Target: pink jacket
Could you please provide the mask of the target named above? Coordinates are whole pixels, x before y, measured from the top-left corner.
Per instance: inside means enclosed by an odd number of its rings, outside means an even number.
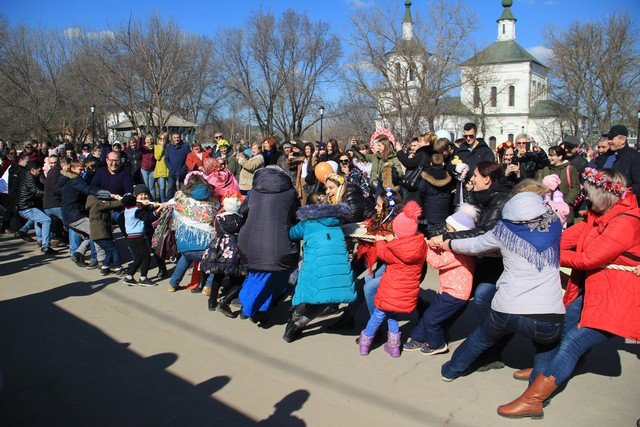
[[[455,298],[466,301],[470,298],[473,282],[473,276],[475,265],[475,258],[469,255],[459,254],[439,249],[434,249],[428,248],[426,260],[428,264],[439,271],[440,288],[439,293],[445,292]]]

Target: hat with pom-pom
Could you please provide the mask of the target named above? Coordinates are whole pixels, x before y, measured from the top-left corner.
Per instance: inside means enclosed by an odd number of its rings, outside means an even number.
[[[475,221],[477,217],[477,208],[472,205],[467,203],[463,203],[455,213],[446,218],[446,223],[455,229],[455,231],[463,231],[470,230],[475,228]]]
[[[422,208],[414,201],[409,201],[404,207],[401,213],[397,215],[393,222],[392,226],[394,234],[399,238],[412,236],[416,234],[418,229],[418,220],[422,213]]]
[[[558,187],[560,185],[561,181],[560,177],[556,174],[551,174],[546,176],[542,179],[542,183],[549,188],[550,191],[555,191]]]

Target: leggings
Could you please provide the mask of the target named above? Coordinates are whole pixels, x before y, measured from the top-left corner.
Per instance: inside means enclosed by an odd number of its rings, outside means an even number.
[[[147,275],[151,258],[150,255],[150,250],[145,236],[128,237],[127,239],[128,245],[133,255],[133,262],[129,265],[127,274],[132,277],[137,271],[140,268],[141,277],[146,277]]]

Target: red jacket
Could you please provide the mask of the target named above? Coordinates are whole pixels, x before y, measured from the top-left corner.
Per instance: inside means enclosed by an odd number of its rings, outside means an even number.
[[[637,206],[637,198],[630,193],[625,199],[620,201],[610,210],[603,215],[599,215],[589,212],[585,220],[569,228],[563,233],[561,241],[561,265],[573,269],[564,298],[565,305],[569,305],[581,292],[579,285],[584,277],[584,302],[579,326],[603,330],[624,337],[636,340],[640,339],[640,278],[631,272],[603,268],[610,264],[633,266],[638,265],[640,260],[640,210]]]
[[[426,256],[427,246],[422,233],[410,237],[396,238],[390,242],[382,241],[376,241],[377,257],[388,265],[382,276],[374,301],[376,307],[385,312],[402,313],[410,313],[415,309],[418,295],[421,275]]]
[[[188,171],[192,171],[197,170],[202,171],[203,167],[203,160],[211,155],[211,150],[201,149],[202,156],[202,160],[192,151],[187,155],[186,160],[186,164]]]

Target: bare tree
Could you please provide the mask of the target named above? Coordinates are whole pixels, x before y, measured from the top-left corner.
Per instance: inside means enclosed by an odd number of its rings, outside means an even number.
[[[321,22],[311,22],[306,14],[287,9],[277,21],[273,13],[261,11],[252,16],[245,27],[221,32],[216,44],[224,60],[222,65],[227,87],[252,111],[263,136],[271,135],[278,131],[286,138],[299,138],[315,121],[308,122],[308,118],[320,104],[319,96],[322,84],[335,79],[338,73],[338,61],[341,55],[339,39],[329,31],[328,24]]]
[[[475,26],[475,18],[468,8],[459,2],[447,2],[442,0],[430,3],[428,22],[423,21],[419,14],[415,14],[411,39],[401,38],[400,21],[396,10],[357,11],[351,18],[353,34],[349,42],[355,50],[347,67],[346,85],[367,99],[370,108],[376,108],[381,120],[404,140],[426,128],[433,130],[436,118],[443,112],[441,100],[460,86],[458,64],[469,55],[471,34]]]
[[[552,27],[547,30],[545,36],[548,46],[553,51],[550,63],[552,71],[552,98],[566,107],[564,120],[569,123],[571,133],[582,132],[584,138],[588,140],[609,128],[613,121],[622,121],[633,125],[636,108],[640,102],[640,51],[638,47],[640,38],[637,25],[628,13],[617,13],[598,21],[585,23],[575,22],[564,31]]]

